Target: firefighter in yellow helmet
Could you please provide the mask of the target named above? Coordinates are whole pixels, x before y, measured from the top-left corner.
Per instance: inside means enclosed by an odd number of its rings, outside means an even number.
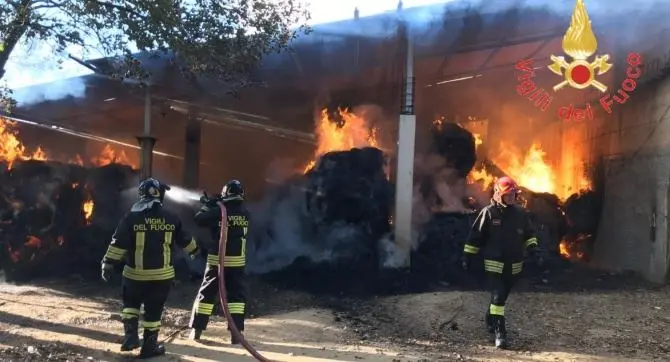
[[[487,277],[487,282],[491,297],[489,306],[486,312],[485,319],[487,328],[490,333],[495,333],[495,347],[500,348],[508,348],[505,320],[505,304],[511,290],[522,270],[524,257],[524,252],[528,249],[541,261],[540,255],[537,251],[538,244],[534,229],[530,221],[528,213],[518,204],[518,196],[520,190],[516,183],[509,177],[503,177],[495,181],[494,188],[494,193],[490,204],[481,210],[476,219],[464,247],[463,262],[463,267],[466,271],[470,270],[472,255],[481,254],[484,259],[484,267]]]
[[[219,302],[219,253],[225,252],[224,261],[224,273],[226,292],[228,303],[228,309],[237,329],[242,332],[244,328],[246,301],[246,241],[249,225],[249,214],[244,205],[244,188],[238,180],[231,180],[223,188],[221,194],[212,200],[202,200],[203,206],[194,218],[199,226],[209,228],[216,245],[208,248],[207,265],[201,286],[193,306],[191,319],[189,325],[192,330],[189,338],[196,340],[200,339],[202,333],[207,327],[210,318]],[[225,251],[219,250],[218,240],[220,235],[221,219],[221,211],[217,201],[222,202],[226,210],[227,218],[227,238]],[[241,343],[231,332],[231,344]]]
[[[114,263],[125,262],[122,285],[122,309],[121,314],[124,327],[124,335],[121,351],[129,351],[140,347],[138,331],[141,305],[144,305],[143,327],[144,335],[139,357],[143,359],[165,354],[165,348],[157,342],[163,311],[175,274],[171,259],[173,243],[192,255],[197,251],[196,241],[186,233],[178,216],[164,209],[162,205],[165,192],[171,188],[155,179],[149,178],[140,183],[138,192],[139,199],[119,223],[102,262],[102,279],[108,281],[111,276]]]

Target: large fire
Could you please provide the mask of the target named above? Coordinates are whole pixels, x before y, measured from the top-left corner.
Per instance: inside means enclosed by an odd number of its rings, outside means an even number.
[[[308,171],[316,164],[316,160],[321,156],[326,153],[334,151],[344,151],[352,148],[371,147],[379,147],[379,143],[377,139],[377,130],[369,125],[366,119],[349,111],[348,109],[337,109],[341,120],[337,121],[330,117],[327,110],[323,109],[320,114],[319,118],[316,122],[315,132],[317,143],[317,148],[315,152],[314,159],[305,167],[304,172]]]
[[[578,171],[576,166],[568,168],[571,180],[566,177],[560,178],[561,172],[565,173],[566,169],[559,169],[551,165],[546,159],[546,153],[539,143],[533,143],[525,153],[512,145],[501,142],[500,147],[501,151],[490,157],[491,161],[507,175],[513,179],[521,186],[531,191],[541,193],[553,193],[563,200],[567,199],[570,195],[576,192],[590,189],[591,184],[587,177]],[[495,179],[494,175],[489,174],[483,166],[472,170],[469,176],[470,183],[481,183],[485,188],[491,185]],[[474,134],[476,147],[482,144],[480,135]],[[560,180],[569,185],[561,187]]]
[[[13,165],[16,161],[33,159],[38,160],[46,160],[47,158],[46,153],[39,147],[33,152],[28,152],[18,137],[18,132],[16,128],[16,123],[5,119],[0,118],[0,160],[6,161],[7,167],[11,169]]]
[[[490,160],[506,174],[519,183],[519,185],[531,191],[541,193],[553,193],[564,201],[575,192],[589,190],[592,182],[585,176],[580,159],[584,156],[579,151],[578,135],[572,129],[565,132],[569,137],[564,142],[566,151],[562,155],[563,161],[561,167],[552,166],[546,159],[547,155],[539,143],[533,143],[526,152],[501,141],[498,153],[490,156]],[[483,165],[472,170],[468,177],[470,184],[478,183],[487,189],[495,180],[495,176],[488,173]],[[559,247],[559,253],[564,257],[570,259],[574,258],[581,259],[585,256],[582,251],[575,251],[574,245],[579,245],[578,241],[561,240]],[[480,134],[474,134],[476,149],[484,143]]]
[[[136,168],[134,164],[130,160],[126,153],[122,150],[119,152],[117,152],[107,143],[98,156],[92,158],[91,161],[93,165],[99,166],[103,166],[108,165],[113,163],[130,165]]]
[[[35,160],[44,161],[53,159],[39,146],[32,152],[28,151],[20,139],[16,122],[0,117],[0,161],[4,161],[10,170],[17,161],[26,160]],[[123,150],[117,152],[107,143],[98,156],[91,157],[90,164],[97,166],[103,166],[112,163],[125,164],[137,169],[137,166],[130,159]],[[84,165],[84,161],[81,155],[75,155],[73,159],[67,160],[67,162],[80,165]]]

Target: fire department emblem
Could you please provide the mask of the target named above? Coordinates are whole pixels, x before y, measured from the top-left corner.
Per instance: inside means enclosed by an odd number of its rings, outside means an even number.
[[[573,61],[568,61],[562,56],[551,55],[550,59],[554,62],[547,68],[559,76],[563,76],[564,80],[553,87],[553,91],[557,91],[568,85],[576,89],[585,89],[589,87],[593,87],[604,93],[607,91],[608,87],[596,79],[596,75],[601,75],[609,71],[613,65],[608,63],[610,56],[606,54],[596,57],[592,62],[588,59],[596,53],[598,44],[583,0],[576,0],[576,4],[572,15],[570,24],[562,40],[562,49]]]

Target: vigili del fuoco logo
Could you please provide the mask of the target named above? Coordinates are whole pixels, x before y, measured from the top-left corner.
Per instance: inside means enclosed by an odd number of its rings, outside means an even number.
[[[612,94],[608,94],[608,86],[599,81],[597,77],[610,71],[613,66],[609,61],[611,57],[607,54],[597,55],[598,42],[592,29],[590,20],[583,0],[576,0],[576,4],[572,15],[570,24],[562,40],[562,51],[569,57],[550,55],[552,63],[547,67],[551,72],[564,79],[554,85],[551,92],[537,87],[534,81],[535,73],[532,58],[519,61],[515,68],[523,73],[517,77],[519,83],[516,87],[517,93],[531,102],[534,106],[543,111],[549,109],[554,98],[552,94],[568,86],[581,91],[592,87],[603,93],[599,100],[600,105],[607,114],[612,114],[612,107],[616,104],[624,104],[638,85],[636,81],[642,74],[641,66],[643,57],[637,53],[629,53],[627,57],[627,65],[626,76],[619,88]],[[564,120],[581,121],[594,118],[592,106],[587,102],[584,108],[580,109],[576,108],[572,104],[558,106],[558,117]],[[588,60],[594,56],[593,60]]]

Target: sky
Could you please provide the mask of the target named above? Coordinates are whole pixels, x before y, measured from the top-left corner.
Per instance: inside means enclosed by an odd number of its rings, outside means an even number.
[[[10,88],[15,89],[42,83],[48,83],[61,79],[89,74],[90,70],[69,59],[58,62],[54,59],[52,49],[48,44],[36,43],[30,46],[22,45],[16,48],[12,54],[6,66],[6,74],[4,80]],[[317,24],[353,18],[354,10],[358,6],[361,17],[396,9],[398,4],[398,0],[376,0],[372,1],[356,0],[311,0],[309,6],[312,18],[310,24]],[[412,7],[444,2],[446,0],[403,0],[403,7]],[[101,54],[91,54],[85,55],[78,49],[67,49],[74,56],[85,58],[98,58]]]

